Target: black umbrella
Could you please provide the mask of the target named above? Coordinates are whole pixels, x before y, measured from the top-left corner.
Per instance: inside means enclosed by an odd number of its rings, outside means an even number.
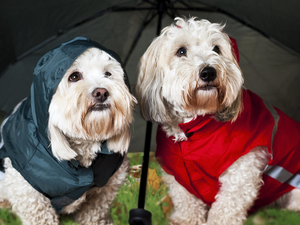
[[[298,86],[300,79],[300,18],[298,11],[300,7],[300,2],[293,1],[285,2],[278,0],[267,1],[253,0],[230,0],[226,1],[218,0],[116,0],[104,1],[88,0],[84,1],[78,0],[56,0],[44,2],[33,0],[24,1],[18,0],[0,1],[0,95],[0,111],[9,112],[20,101],[28,95],[32,79],[32,72],[39,58],[54,47],[77,36],[85,36],[117,52],[123,61],[131,83],[134,84],[136,80],[136,70],[139,59],[154,37],[159,33],[160,29],[172,23],[174,17],[179,15],[194,16],[215,22],[227,24],[225,30],[230,36],[236,39],[240,52],[240,64],[245,77],[247,87],[279,108],[296,120],[300,122],[300,92]],[[129,151],[141,151],[146,129],[146,122],[136,115],[133,136]],[[155,151],[155,140],[151,138],[151,151]],[[155,133],[155,125],[151,136]]]
[[[13,0],[0,2],[0,28],[1,32],[0,41],[0,96],[5,96],[0,99],[0,110],[8,112],[17,103],[29,93],[32,71],[39,57],[60,43],[79,35],[86,36],[115,51],[121,56],[132,84],[136,79],[136,68],[139,58],[149,45],[152,39],[159,34],[161,28],[171,23],[174,17],[181,15],[190,16],[195,16],[217,22],[227,23],[226,32],[236,39],[240,50],[240,63],[246,79],[246,86],[300,122],[300,91],[298,87],[300,80],[300,16],[298,12],[300,8],[300,2],[273,0],[264,1],[256,0],[230,0],[226,1],[218,0],[136,0],[132,1],[116,0],[112,1],[78,0],[71,1],[65,0],[58,0],[43,2],[32,0],[27,1]],[[138,208],[130,212],[129,224],[151,224],[151,213],[144,210],[148,164],[150,150],[155,150],[155,142],[151,139],[152,129],[152,124],[148,121],[145,130],[145,122],[137,116],[130,151],[139,151],[145,134],[144,153]]]

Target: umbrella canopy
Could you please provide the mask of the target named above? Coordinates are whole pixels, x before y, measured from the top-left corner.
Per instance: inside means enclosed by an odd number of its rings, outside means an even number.
[[[135,84],[137,76],[137,67],[140,58],[156,35],[157,31],[173,22],[173,16],[194,16],[214,22],[226,24],[225,32],[237,40],[240,56],[240,65],[245,77],[245,86],[296,120],[300,122],[300,67],[300,2],[291,0],[282,1],[276,0],[229,0],[225,1],[219,0],[137,0],[133,1],[119,0],[84,0],[57,0],[47,1],[29,0],[25,1],[17,0],[0,1],[0,53],[0,110],[8,112],[21,100],[28,95],[32,79],[33,70],[40,57],[53,48],[77,36],[85,36],[118,53],[124,63],[131,85]],[[142,151],[144,142],[146,122],[136,112],[130,151]],[[153,128],[151,150],[155,150],[155,138],[156,128]]]

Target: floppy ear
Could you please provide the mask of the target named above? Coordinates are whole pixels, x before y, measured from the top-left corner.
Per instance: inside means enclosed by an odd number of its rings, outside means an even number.
[[[243,108],[242,97],[242,90],[240,90],[237,97],[234,101],[230,106],[225,108],[221,111],[216,113],[214,117],[218,121],[224,122],[229,121],[233,122],[236,120]]]
[[[244,81],[242,72],[239,66],[239,53],[237,44],[236,40],[230,37],[225,33],[224,34],[225,38],[229,38],[231,47],[231,49],[229,57],[231,59],[232,63],[227,65],[230,71],[230,72],[227,73],[227,77],[230,78],[226,83],[227,83],[227,88],[232,91],[230,92],[226,92],[223,104],[228,105],[215,114],[215,119],[219,121],[224,121],[222,122],[229,121],[234,122],[237,118],[239,114],[243,109],[242,96],[242,86]]]
[[[74,159],[77,155],[77,153],[73,150],[70,147],[69,143],[64,135],[61,130],[54,125],[50,123],[48,125],[48,129],[49,131],[51,144],[52,152],[55,157],[60,160],[69,160]]]
[[[165,75],[165,71],[167,67],[164,57],[163,51],[162,36],[159,36],[153,41],[146,51],[142,57],[140,61],[138,78],[137,83],[135,89],[135,94],[137,98],[141,114],[145,120],[149,120],[153,122],[164,123],[169,120],[169,114],[166,107],[162,94],[163,79]]]
[[[107,142],[107,146],[109,150],[111,150],[115,152],[120,152],[123,156],[126,152],[127,153],[129,147],[130,141],[131,132],[130,131],[130,127],[128,127],[128,128],[117,135],[113,136],[113,137],[108,139]]]

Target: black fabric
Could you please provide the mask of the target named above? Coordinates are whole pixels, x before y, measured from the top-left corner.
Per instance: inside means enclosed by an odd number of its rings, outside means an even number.
[[[0,171],[5,172],[4,163],[4,159],[0,159]]]
[[[92,168],[94,176],[94,182],[93,180],[94,185],[98,187],[102,187],[105,186],[108,181],[113,174],[118,170],[122,163],[124,158],[125,157],[118,153],[115,153],[111,154],[98,154],[97,158],[94,160],[92,164]]]

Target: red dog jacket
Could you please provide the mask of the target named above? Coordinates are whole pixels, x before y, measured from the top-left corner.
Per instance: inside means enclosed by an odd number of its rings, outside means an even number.
[[[271,154],[271,158],[269,162],[268,166],[263,175],[264,184],[260,191],[259,197],[254,205],[254,209],[267,205],[294,188],[300,188],[300,126],[297,122],[290,118],[278,109],[266,105],[260,97],[248,90],[242,92],[244,109],[235,122],[220,122],[215,120],[212,115],[200,116],[190,122],[179,124],[179,127],[185,132],[188,139],[184,141],[176,142],[173,141],[174,137],[167,137],[165,132],[159,127],[157,133],[157,147],[156,156],[162,167],[166,172],[174,176],[177,181],[190,192],[202,200],[209,206],[213,203],[220,186],[219,179],[220,175],[234,162],[257,146],[266,146]]]

